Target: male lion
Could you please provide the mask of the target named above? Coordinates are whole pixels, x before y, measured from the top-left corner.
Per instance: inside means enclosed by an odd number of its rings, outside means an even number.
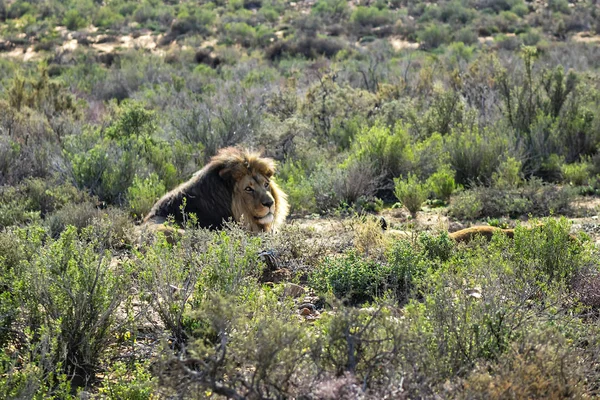
[[[184,217],[181,209],[185,199],[185,207],[183,211],[187,214],[194,213],[201,228],[220,229],[224,222],[230,219],[243,224],[250,230],[254,232],[264,231],[268,232],[281,226],[285,220],[289,207],[285,195],[271,179],[275,171],[275,165],[272,159],[262,157],[257,153],[230,147],[221,149],[204,168],[194,174],[191,179],[171,191],[158,200],[144,220],[144,224],[163,224],[170,215],[179,225],[183,225]]]

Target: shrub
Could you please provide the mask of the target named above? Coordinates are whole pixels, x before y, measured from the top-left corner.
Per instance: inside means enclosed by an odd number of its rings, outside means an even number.
[[[565,14],[569,14],[570,13],[569,2],[566,0],[549,0],[548,2],[548,6],[552,11],[561,13]]]
[[[155,377],[153,377],[149,369],[150,366],[148,362],[136,362],[131,365],[128,365],[121,361],[117,361],[111,365],[110,369],[102,382],[102,386],[97,390],[101,394],[113,398],[119,398],[137,400],[148,400],[152,399],[158,385]]]
[[[417,213],[421,208],[422,203],[428,198],[428,189],[425,184],[422,184],[414,174],[409,173],[407,178],[405,179],[401,177],[394,179],[394,184],[395,186],[394,193],[396,197],[410,212],[413,217],[415,217]]]
[[[70,9],[72,10],[67,11],[62,22],[69,30],[77,30],[86,26],[87,22],[85,18],[75,9]]]
[[[472,399],[499,399],[509,397],[546,398],[575,398],[583,395],[583,385],[578,377],[580,372],[582,362],[578,352],[567,351],[565,346],[567,339],[561,334],[552,329],[546,329],[540,333],[530,334],[519,344],[512,345],[508,352],[500,358],[497,362],[480,365],[469,375],[464,384],[464,390],[457,398]]]
[[[122,263],[117,267],[109,267],[111,260],[111,254],[103,249],[91,229],[84,230],[79,235],[74,227],[69,227],[55,240],[30,236],[37,246],[36,252],[19,264],[16,275],[19,283],[18,296],[24,307],[23,317],[33,331],[43,332],[45,328],[61,350],[52,355],[52,365],[61,365],[65,374],[70,378],[73,385],[78,386],[86,384],[99,368],[99,359],[111,338],[115,320],[115,311],[127,294],[129,287],[127,276],[127,263]]]
[[[488,188],[481,186],[476,186],[454,197],[451,204],[450,213],[458,219],[476,219],[484,217],[500,217],[509,216],[513,218],[530,214],[534,216],[547,216],[553,213],[561,214],[570,212],[570,203],[576,193],[569,187],[560,188],[545,184],[538,179],[530,179],[521,188],[511,189]]]
[[[173,187],[178,179],[176,167],[172,163],[173,155],[182,145],[176,141],[173,146],[154,137],[156,117],[154,113],[146,110],[138,103],[126,103],[119,111],[116,119],[106,130],[92,129],[79,136],[70,137],[66,144],[66,155],[71,163],[75,180],[81,187],[86,187],[102,200],[118,204],[124,202],[127,191],[136,175],[144,170],[155,172],[166,187]]]
[[[276,42],[269,46],[265,51],[265,57],[272,61],[276,61],[285,57],[297,57],[301,56],[310,59],[316,59],[322,56],[329,58],[333,57],[345,48],[344,44],[338,40],[330,38],[314,37],[309,36],[294,40]]]
[[[151,175],[143,180],[139,176],[134,177],[132,184],[127,191],[127,200],[129,204],[131,213],[134,217],[143,218],[150,210],[154,204],[160,197],[166,193],[165,185],[160,181],[158,175],[152,173]]]
[[[262,265],[258,256],[261,237],[250,237],[241,227],[232,225],[229,230],[218,232],[188,229],[177,245],[171,246],[163,235],[143,254],[138,254],[136,262],[140,271],[140,283],[144,291],[144,299],[159,316],[165,326],[174,337],[174,345],[179,348],[186,343],[197,323],[196,319],[189,317],[188,312],[193,307],[198,307],[209,294],[223,293],[236,294],[242,291],[258,279],[262,271]],[[193,215],[191,221],[193,226]]]
[[[49,227],[51,236],[57,238],[69,226],[73,226],[79,230],[88,226],[92,223],[93,219],[97,218],[101,215],[101,211],[97,207],[95,203],[85,202],[84,203],[76,204],[64,207],[57,211],[51,214],[46,218],[45,225]]]
[[[451,134],[446,138],[445,146],[449,154],[451,168],[456,171],[456,182],[463,185],[469,185],[475,182],[490,183],[493,174],[499,166],[501,161],[498,157],[499,154],[510,154],[509,136],[501,132],[499,128],[490,129],[486,129],[481,133],[476,126],[468,128],[464,127],[460,127],[453,129]]]
[[[346,1],[342,0],[319,0],[312,6],[311,13],[319,16],[323,18],[328,21],[334,22],[338,22],[346,19],[350,13],[350,9]]]
[[[502,162],[498,167],[497,171],[492,174],[492,182],[494,187],[500,189],[512,189],[520,186],[522,182],[521,173],[522,163],[512,157],[508,157],[508,159]]]
[[[452,256],[455,245],[454,241],[450,239],[448,232],[445,231],[436,236],[425,232],[419,235],[419,242],[423,248],[423,254],[431,260],[439,260],[443,262],[448,260]]]
[[[309,278],[312,286],[316,289],[322,292],[326,292],[331,291],[336,297],[347,301],[351,304],[360,304],[369,301],[384,294],[384,287],[387,276],[385,267],[379,263],[370,259],[364,258],[353,251],[340,257],[327,257],[317,269],[313,272]]]
[[[200,321],[194,339],[183,354],[167,351],[157,367],[162,385],[179,393],[213,393],[225,397],[240,398],[265,397],[265,393],[275,398],[298,397],[306,391],[314,368],[309,356],[317,351],[314,340],[298,319],[297,314],[286,302],[280,302],[273,291],[266,291],[261,294],[252,291],[250,299],[213,295],[195,311],[191,312],[188,317]]]
[[[580,162],[582,163],[578,163],[563,165],[562,172],[563,178],[565,182],[575,186],[582,186],[587,185],[590,178],[590,171],[591,167],[588,162]]]
[[[435,24],[429,26],[423,30],[417,33],[420,45],[424,49],[434,49],[448,42],[450,38],[450,34],[448,29],[442,25]]]
[[[385,9],[380,9],[376,7],[369,7],[359,6],[355,8],[350,17],[350,21],[358,26],[359,29],[382,26],[391,22],[392,16],[389,10]]]
[[[287,161],[282,167],[279,173],[282,189],[288,196],[288,200],[292,212],[314,212],[317,208],[314,191],[308,179],[307,173],[301,164],[290,161]]]
[[[548,284],[558,282],[567,282],[572,278],[574,273],[587,262],[586,254],[581,251],[580,244],[570,240],[570,232],[571,224],[564,216],[559,219],[546,218],[540,225],[537,221],[533,221],[534,227],[530,229],[519,227],[515,229],[514,246],[515,252],[511,255],[525,264],[536,265],[536,274],[535,278],[543,284]]]
[[[380,126],[375,126],[371,128],[361,130],[352,143],[350,150],[350,155],[348,159],[345,163],[347,165],[354,160],[365,165],[371,164],[375,169],[376,174],[384,176],[398,176],[407,173],[411,168],[414,157],[412,150],[410,138],[406,127],[399,124],[393,130]]]
[[[478,36],[476,32],[471,28],[465,27],[455,32],[454,37],[454,41],[463,43],[468,46],[478,43]]]
[[[386,258],[388,263],[389,273],[387,277],[387,285],[393,292],[398,300],[402,302],[408,300],[411,296],[430,265],[421,254],[413,247],[409,241],[403,240],[397,240],[389,249],[386,253]],[[428,256],[433,256],[433,251],[434,245],[427,247]],[[443,255],[443,250],[439,255]]]
[[[431,189],[437,198],[445,202],[449,200],[452,194],[457,188],[454,178],[455,172],[450,169],[446,166],[439,169],[427,179],[427,184]]]

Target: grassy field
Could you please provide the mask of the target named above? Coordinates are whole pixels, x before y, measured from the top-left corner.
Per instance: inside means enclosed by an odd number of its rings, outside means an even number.
[[[600,5],[591,0],[313,1],[253,0],[208,1],[112,0],[30,1],[0,0],[0,398],[15,399],[285,399],[422,399],[594,398],[600,395],[600,220]],[[276,182],[289,196],[291,213],[284,228],[275,234],[251,234],[233,223],[219,232],[188,227],[174,243],[161,236],[142,244],[137,227],[159,196],[190,178],[222,147],[252,147],[277,160]],[[514,229],[514,238],[502,234],[458,244],[447,234],[475,224]]]

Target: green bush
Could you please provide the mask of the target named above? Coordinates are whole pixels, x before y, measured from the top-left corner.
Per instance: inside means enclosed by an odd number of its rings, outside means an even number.
[[[493,174],[497,169],[501,162],[497,155],[502,154],[510,154],[509,136],[501,132],[500,128],[486,129],[481,133],[476,125],[468,128],[464,127],[460,127],[453,129],[451,134],[446,137],[445,146],[449,154],[451,168],[456,171],[456,182],[462,185],[469,185],[476,182],[489,183]]]
[[[111,253],[105,250],[92,229],[84,229],[80,235],[74,227],[69,227],[55,240],[39,235],[35,237],[30,235],[29,240],[35,241],[36,251],[20,263],[16,270],[16,275],[18,284],[16,293],[23,307],[23,320],[33,332],[47,330],[51,338],[61,350],[51,355],[52,365],[59,365],[75,386],[85,385],[100,367],[100,357],[107,345],[111,340],[115,322],[115,311],[127,295],[130,287],[128,278],[127,263],[122,263],[116,267],[109,267],[111,260]],[[22,231],[26,236],[30,232]]]
[[[394,193],[396,197],[409,211],[414,218],[421,208],[421,206],[425,200],[427,200],[429,190],[426,185],[420,182],[416,176],[411,173],[409,173],[406,179],[402,178],[402,177],[394,179]]]
[[[279,175],[282,189],[288,196],[288,200],[292,212],[313,212],[317,210],[316,198],[314,190],[309,181],[306,170],[298,163],[287,161],[279,171]]]
[[[99,130],[91,130],[77,136],[70,137],[66,144],[66,155],[71,163],[75,180],[81,186],[87,188],[102,200],[119,204],[125,201],[127,191],[137,174],[149,169],[157,174],[166,187],[173,187],[178,179],[178,170],[172,162],[174,152],[178,151],[180,144],[171,145],[154,137],[156,117],[154,113],[146,110],[138,103],[127,103],[118,110],[116,121],[103,131]]]
[[[421,233],[419,236],[419,242],[423,248],[423,253],[431,260],[439,260],[443,262],[448,260],[452,256],[455,245],[454,241],[450,239],[448,233],[444,231],[440,235],[436,236],[426,233]]]
[[[565,182],[575,186],[582,186],[587,185],[590,179],[590,174],[591,166],[587,161],[578,163],[563,165],[562,172],[563,178]]]
[[[160,181],[158,175],[153,172],[151,175],[143,180],[137,176],[133,179],[132,185],[127,190],[127,200],[129,204],[131,214],[137,218],[143,218],[150,210],[154,204],[160,197],[166,193],[165,185]]]
[[[423,30],[417,33],[419,41],[421,47],[425,49],[434,49],[446,43],[450,40],[450,33],[447,27],[438,24],[434,24],[429,26]]]
[[[352,304],[361,304],[384,295],[385,287],[387,276],[387,269],[381,264],[375,261],[364,258],[353,251],[340,257],[328,257],[322,263],[310,276],[311,285],[320,292],[325,293],[331,291],[335,296]]]
[[[559,188],[551,185],[545,184],[538,179],[530,179],[519,188],[513,189],[505,189],[476,186],[455,196],[451,201],[450,213],[457,218],[471,220],[486,217],[501,217],[508,216],[515,218],[531,214],[538,217],[551,215],[552,213],[561,214],[570,212],[570,204],[575,195],[574,190],[568,187]]]
[[[392,15],[390,11],[386,9],[380,9],[376,7],[368,7],[360,6],[355,8],[350,17],[350,22],[355,24],[360,28],[365,28],[376,27],[384,25],[390,23],[392,19]]]
[[[510,157],[501,163],[498,167],[497,171],[492,174],[492,183],[495,188],[502,189],[513,189],[519,187],[522,183],[523,180],[521,174],[522,163],[512,157]]]
[[[153,398],[157,385],[156,378],[151,375],[149,362],[140,363],[136,362],[131,366],[119,361],[112,364],[105,378],[102,382],[102,386],[98,390],[99,393],[110,398],[118,398],[136,400],[149,400]]]
[[[388,176],[397,176],[405,174],[410,171],[414,158],[410,137],[406,127],[399,124],[392,130],[382,126],[375,126],[368,129],[364,129],[360,131],[351,145],[349,157],[345,164],[356,161],[364,165],[373,165],[377,174]]]
[[[450,169],[446,166],[439,169],[427,179],[427,184],[434,194],[436,198],[446,202],[448,201],[453,193],[457,188],[454,177],[456,173]]]
[[[80,14],[78,10],[72,9],[67,11],[62,22],[69,30],[77,30],[86,26],[87,22],[85,18]]]
[[[581,252],[581,246],[578,242],[571,240],[570,235],[571,223],[564,216],[559,219],[546,218],[540,223],[533,221],[534,228],[530,229],[519,227],[515,229],[513,257],[524,265],[535,265],[536,273],[536,279],[543,284],[548,284],[556,282],[565,282],[570,280],[577,269],[585,265],[588,260],[585,252]]]

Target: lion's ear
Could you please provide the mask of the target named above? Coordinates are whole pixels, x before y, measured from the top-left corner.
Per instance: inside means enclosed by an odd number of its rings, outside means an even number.
[[[222,179],[227,180],[231,179],[232,175],[232,169],[230,168],[223,168],[219,171],[219,175]]]

